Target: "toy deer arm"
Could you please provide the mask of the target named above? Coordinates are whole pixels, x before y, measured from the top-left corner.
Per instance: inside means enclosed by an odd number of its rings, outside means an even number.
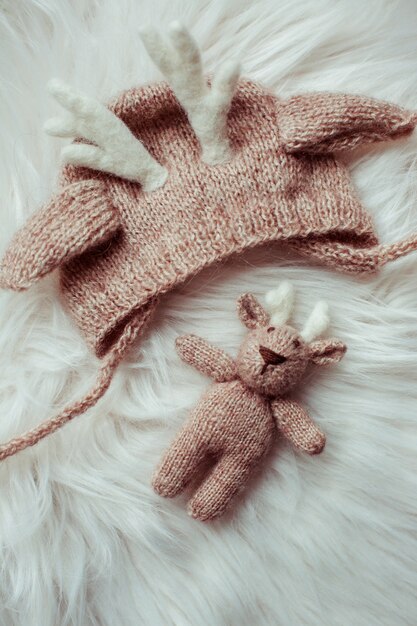
[[[16,290],[27,289],[31,284],[74,256],[110,238],[120,226],[118,214],[106,197],[105,188],[102,182],[90,180],[74,183],[68,186],[40,210],[31,217],[27,223],[15,236],[8,248],[0,265],[0,287]]]
[[[288,152],[326,153],[354,148],[361,144],[399,138],[412,132],[417,122],[416,114],[390,103],[362,96],[349,95],[334,93],[315,93],[307,95],[295,96],[280,105],[278,115],[278,124],[284,146]]]
[[[271,406],[272,412],[277,424],[278,431],[285,437],[290,440],[293,445],[299,449],[312,455],[320,453],[323,449],[325,444],[325,436],[317,427],[306,411],[296,402],[286,399],[280,399],[272,401]]]
[[[232,380],[236,377],[236,368],[235,363],[232,358],[219,348],[213,346],[203,339],[194,335],[187,335],[176,338],[176,348],[182,360],[195,368],[202,373],[212,378],[217,382],[224,382]]]

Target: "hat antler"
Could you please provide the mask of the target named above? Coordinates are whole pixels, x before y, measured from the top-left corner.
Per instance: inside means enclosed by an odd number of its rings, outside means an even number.
[[[173,22],[170,26],[166,41],[154,27],[141,30],[141,37],[149,55],[167,79],[180,103],[188,114],[189,121],[199,140],[202,148],[202,158],[206,163],[215,164],[227,161],[231,156],[227,133],[227,115],[239,75],[239,65],[233,62],[224,64],[213,78],[210,88],[204,75],[200,51],[195,41],[187,29],[178,22]]]
[[[85,95],[79,93],[61,81],[53,80],[48,85],[49,91],[54,97],[67,111],[62,118],[53,118],[47,121],[44,128],[47,133],[54,136],[67,137],[81,137],[96,144],[75,143],[63,148],[62,153],[64,161],[71,164],[83,166],[113,174],[132,181],[140,182],[145,190],[150,191],[163,185],[167,177],[167,171],[150,154],[139,140],[134,136],[126,125],[103,104]]]

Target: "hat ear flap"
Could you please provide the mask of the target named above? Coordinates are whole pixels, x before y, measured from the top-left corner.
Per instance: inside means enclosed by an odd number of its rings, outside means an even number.
[[[73,257],[82,253],[89,248],[104,242],[119,229],[120,224],[118,215],[107,197],[105,185],[99,181],[81,181],[69,185],[29,219],[21,230],[17,232],[8,248],[0,265],[0,287],[16,290],[26,289],[38,280]]]
[[[347,348],[343,342],[335,339],[323,339],[310,343],[310,361],[317,365],[328,365],[338,363],[343,357]]]
[[[239,298],[237,306],[239,318],[244,325],[250,330],[267,325],[269,321],[269,316],[267,313],[255,297],[251,294],[244,294]]]

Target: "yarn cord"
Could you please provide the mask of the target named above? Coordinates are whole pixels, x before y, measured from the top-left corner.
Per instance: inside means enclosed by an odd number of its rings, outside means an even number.
[[[20,436],[12,439],[0,446],[0,461],[4,460],[27,448],[36,444],[62,427],[74,418],[83,413],[88,409],[94,406],[105,393],[110,385],[116,368],[149,319],[153,307],[151,305],[144,316],[134,317],[127,323],[117,342],[112,346],[99,370],[95,385],[85,397],[65,409],[58,415],[48,419]]]
[[[413,233],[412,235],[401,241],[391,244],[383,244],[378,247],[380,262],[382,266],[391,261],[393,261],[414,251],[417,250],[417,233]]]

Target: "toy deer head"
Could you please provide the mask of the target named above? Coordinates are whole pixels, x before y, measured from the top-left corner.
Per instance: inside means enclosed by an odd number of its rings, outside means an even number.
[[[312,311],[302,331],[298,331],[288,324],[294,301],[294,291],[291,283],[285,282],[275,291],[268,292],[267,304],[272,313],[268,313],[251,294],[245,294],[238,300],[238,313],[241,320],[250,331],[244,341],[239,352],[236,363],[238,374],[248,387],[268,396],[280,396],[291,390],[302,378],[309,362],[319,365],[335,363],[341,359],[347,348],[342,343],[333,339],[314,340],[326,330],[329,324],[328,307],[325,302],[318,302]]]
[[[242,344],[236,360],[199,337],[191,335],[181,337],[175,342],[181,358],[216,381],[192,412],[189,419],[166,454],[154,478],[153,485],[156,492],[170,498],[181,492],[191,480],[204,460],[214,458],[214,466],[197,489],[189,504],[190,515],[201,520],[209,520],[221,514],[238,490],[244,486],[252,469],[266,453],[277,433],[287,438],[299,449],[310,454],[319,454],[325,446],[325,437],[300,405],[287,397],[287,393],[301,380],[309,363],[324,365],[335,363],[343,357],[347,346],[335,339],[315,340],[327,328],[329,321],[327,306],[322,301],[316,305],[301,332],[288,325],[294,299],[293,287],[288,283],[283,283],[280,288],[268,294],[267,303],[272,310],[271,316],[251,294],[244,294],[238,301],[238,315],[249,331]]]

